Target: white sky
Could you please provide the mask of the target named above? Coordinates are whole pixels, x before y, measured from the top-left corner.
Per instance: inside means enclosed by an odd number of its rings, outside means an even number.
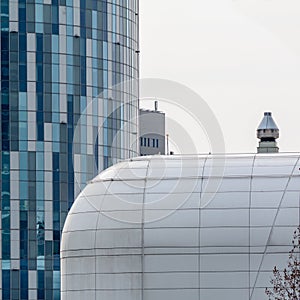
[[[184,84],[198,93],[210,106],[222,126],[225,139],[227,152],[256,152],[258,141],[256,137],[256,129],[263,116],[263,111],[272,111],[275,120],[280,129],[281,137],[278,141],[281,152],[300,151],[300,0],[140,0],[141,78],[151,77],[169,79]],[[206,141],[201,141],[198,152],[207,152]],[[190,134],[195,140],[199,139],[199,133],[191,129]],[[167,129],[172,138],[172,128]],[[178,145],[183,141],[175,141]]]

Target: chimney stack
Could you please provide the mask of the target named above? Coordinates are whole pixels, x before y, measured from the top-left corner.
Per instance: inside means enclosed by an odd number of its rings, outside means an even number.
[[[259,126],[257,130],[257,138],[260,139],[259,146],[257,149],[258,154],[259,153],[278,153],[279,151],[276,140],[279,138],[279,130],[275,122],[272,117],[272,113],[270,112],[264,112],[264,117]]]

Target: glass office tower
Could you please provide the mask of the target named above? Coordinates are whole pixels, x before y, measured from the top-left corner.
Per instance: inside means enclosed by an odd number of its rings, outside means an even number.
[[[137,152],[136,146],[132,146],[137,130],[136,118],[138,114],[137,88],[135,83],[129,81],[118,91],[112,91],[110,87],[125,81],[138,79],[138,0],[1,0],[1,7],[1,147],[0,163],[1,169],[1,224],[0,255],[1,263],[0,282],[2,290],[0,299],[39,299],[56,300],[60,298],[60,265],[59,256],[61,232],[67,212],[79,191],[98,171],[107,167],[117,160],[135,156]],[[80,137],[73,146],[73,137],[79,119],[80,121]],[[76,164],[72,164],[74,155]]]

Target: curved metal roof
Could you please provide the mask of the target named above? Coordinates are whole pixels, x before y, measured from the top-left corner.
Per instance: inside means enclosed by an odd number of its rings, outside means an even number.
[[[161,156],[141,157],[115,165],[98,176],[84,189],[75,202],[68,216],[64,227],[61,248],[62,300],[79,300],[89,298],[97,299],[150,300],[180,300],[184,298],[191,300],[208,300],[212,299],[237,300],[243,299],[260,300],[265,297],[264,290],[268,286],[274,265],[281,269],[285,266],[290,248],[293,231],[300,223],[300,154],[280,154],[237,155]]]

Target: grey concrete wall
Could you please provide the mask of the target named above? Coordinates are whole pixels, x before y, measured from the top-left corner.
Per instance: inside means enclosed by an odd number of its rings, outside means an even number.
[[[165,154],[165,114],[159,111],[145,110],[140,109],[139,113],[140,119],[139,118],[140,130],[139,134],[140,138],[139,142],[140,144],[140,155],[146,155]],[[158,139],[158,145],[156,144]],[[141,142],[141,138],[143,139]],[[154,140],[154,145],[153,143]]]

